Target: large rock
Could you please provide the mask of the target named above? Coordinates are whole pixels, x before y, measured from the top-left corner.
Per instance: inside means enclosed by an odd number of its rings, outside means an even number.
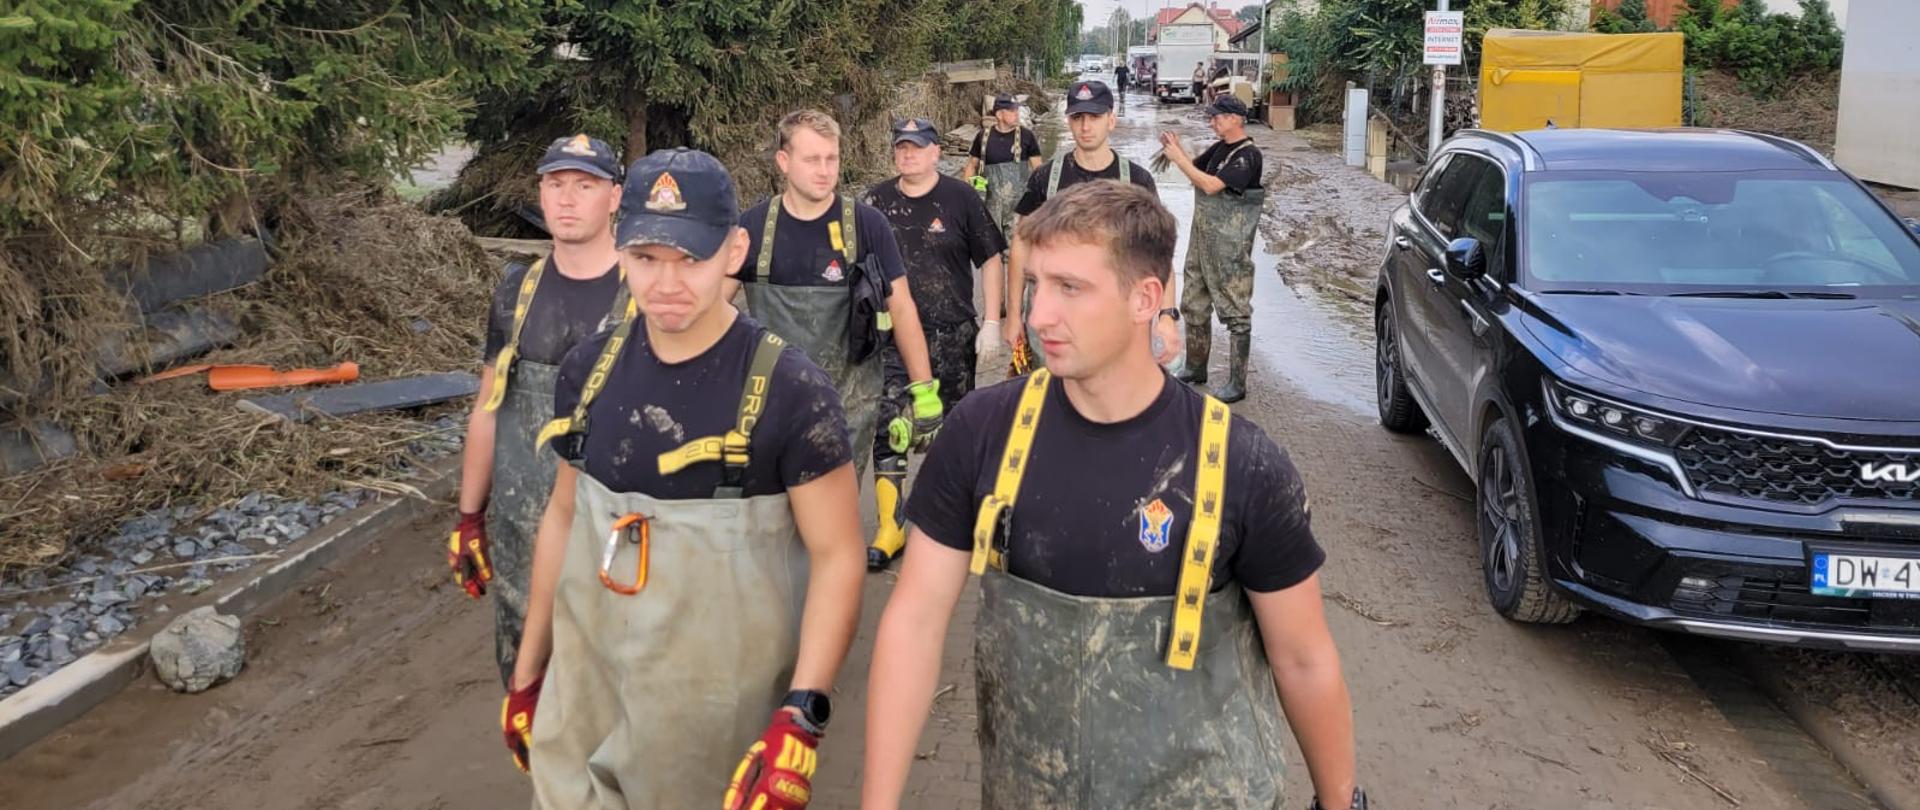
[[[181,615],[151,640],[150,656],[160,680],[176,691],[188,693],[202,692],[237,675],[243,669],[245,654],[240,619],[220,614],[211,606],[205,606]]]

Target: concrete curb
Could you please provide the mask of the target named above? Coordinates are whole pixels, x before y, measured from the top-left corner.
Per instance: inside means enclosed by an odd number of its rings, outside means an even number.
[[[1896,769],[1875,760],[1856,747],[1853,738],[1827,713],[1798,695],[1782,681],[1779,674],[1765,667],[1752,650],[1744,654],[1746,668],[1762,691],[1865,786],[1869,794],[1887,810],[1920,810],[1920,797],[1912,793]]]
[[[279,560],[263,570],[242,571],[239,581],[191,599],[165,601],[175,617],[202,605],[215,605],[220,612],[244,618],[286,594],[315,571],[366,546],[375,538],[445,504],[457,485],[460,458],[457,454],[427,467],[417,487],[426,498],[390,497],[344,513],[289,548]],[[146,671],[150,639],[168,624],[151,620],[137,631],[123,635],[0,702],[0,760],[12,756],[114,696]]]

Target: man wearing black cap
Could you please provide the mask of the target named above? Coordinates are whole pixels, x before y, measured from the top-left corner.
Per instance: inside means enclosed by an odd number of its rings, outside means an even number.
[[[1083,182],[1106,179],[1133,183],[1157,194],[1157,189],[1148,169],[1122,157],[1107,142],[1116,124],[1113,95],[1104,82],[1086,81],[1071,86],[1066,113],[1075,149],[1034,170],[1015,209],[1016,216],[1029,216],[1060,191]],[[1024,323],[1025,304],[1030,297],[1023,275],[1025,248],[1017,237],[1012,242],[1006,302],[1008,317],[1001,330],[1009,347],[1025,342],[1031,347],[1039,344]],[[1169,311],[1156,327],[1156,333],[1178,335],[1177,329],[1171,328],[1173,312]],[[1170,361],[1177,347],[1162,340],[1164,350],[1158,358],[1162,363]],[[1035,351],[1036,363],[1042,355]]]
[[[620,266],[639,315],[577,346],[562,363],[554,404],[561,417],[540,433],[563,461],[538,535],[528,621],[511,693],[502,707],[503,732],[518,764],[532,773],[536,806],[550,808],[702,807],[724,799],[726,808],[796,808],[807,804],[819,738],[830,717],[829,693],[857,624],[863,557],[850,443],[838,395],[817,365],[730,305],[725,290],[749,251],[730,177],[718,161],[702,151],[658,150],[629,168],[617,234]]]
[[[513,264],[493,293],[479,393],[469,419],[463,459],[458,522],[450,538],[449,560],[457,582],[475,599],[492,587],[496,609],[496,654],[503,684],[510,679],[526,611],[529,565],[535,531],[553,481],[554,461],[536,449],[533,436],[551,418],[555,372],[566,352],[619,313],[619,282],[611,219],[621,199],[620,164],[609,144],[582,134],[554,140],[537,166],[540,204],[552,239],[551,254],[530,266]]]
[[[1215,397],[1229,404],[1243,399],[1251,337],[1251,299],[1254,277],[1251,253],[1264,202],[1263,155],[1246,134],[1247,107],[1235,95],[1223,94],[1206,109],[1212,130],[1220,138],[1196,159],[1189,156],[1176,135],[1164,132],[1161,139],[1170,162],[1190,179],[1195,189],[1195,209],[1182,285],[1181,310],[1186,322],[1186,361],[1179,377],[1184,382],[1204,384],[1208,377],[1212,315],[1216,310],[1232,341],[1227,383],[1213,391]]]
[[[898,241],[911,292],[926,336],[933,375],[938,382],[938,395],[946,413],[973,388],[978,358],[997,336],[998,324],[989,312],[987,323],[975,325],[973,268],[980,267],[985,301],[998,302],[1001,297],[1001,255],[1006,243],[971,185],[939,172],[941,150],[935,125],[927,118],[910,118],[893,124],[893,157],[900,175],[871,187],[863,200],[886,216]],[[876,437],[874,452],[879,529],[869,552],[869,569],[884,569],[905,545],[904,482],[909,465],[905,450],[884,431]],[[883,348],[887,400],[900,400],[909,382],[896,350]]]
[[[983,173],[987,183],[987,204],[994,223],[1000,228],[1004,241],[1011,242],[1015,206],[1024,190],[1031,172],[1043,163],[1042,148],[1033,130],[1019,125],[1018,106],[1012,96],[1000,95],[995,98],[993,105],[993,125],[977,135],[969,149],[968,158],[962,170],[962,177],[972,178]],[[989,315],[998,315],[998,298],[989,298]]]

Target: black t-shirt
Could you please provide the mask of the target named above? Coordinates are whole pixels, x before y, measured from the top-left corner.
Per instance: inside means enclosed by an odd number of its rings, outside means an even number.
[[[1098,172],[1088,172],[1080,168],[1074,160],[1074,152],[1069,152],[1055,160],[1066,161],[1057,191],[1063,191],[1078,183],[1100,179],[1119,180],[1122,157],[1117,156],[1105,169]],[[1031,173],[1025,193],[1016,205],[1015,213],[1024,216],[1031,214],[1044,204],[1048,198],[1047,189],[1053,164],[1049,161]],[[1137,163],[1132,163],[1129,170],[1129,181],[1157,194],[1157,188],[1150,172]]]
[[[1175,592],[1188,528],[1194,515],[1193,498],[1204,396],[1167,376],[1161,393],[1141,415],[1115,424],[1093,423],[1074,410],[1060,381],[1051,382],[1011,521],[1008,565],[1011,574],[1068,594],[1098,597],[1168,596]],[[1295,585],[1320,568],[1325,556],[1312,535],[1304,486],[1289,458],[1255,423],[1234,415],[1230,428],[1224,489],[1225,504],[1213,578],[1216,589],[1234,580],[1253,592],[1271,592]],[[972,530],[980,502],[992,492],[1025,377],[974,392],[957,404],[933,444],[909,499],[908,518],[937,542],[963,551],[972,549]]]
[[[1019,126],[1015,132],[1000,132],[996,127],[989,127],[976,135],[968,152],[970,157],[981,159],[984,165],[995,165],[1014,161],[1013,148],[1014,138],[1017,131],[1022,147],[1020,160],[1024,161],[1036,157],[1043,157],[1040,144],[1033,130]]]
[[[1195,160],[1195,166],[1203,172],[1219,178],[1225,185],[1224,193],[1239,195],[1248,189],[1262,188],[1263,156],[1258,147],[1249,143],[1250,138],[1245,138],[1232,144],[1217,140]],[[1236,153],[1229,155],[1240,144],[1248,144]]]
[[[847,286],[846,256],[833,246],[828,223],[839,222],[842,213],[840,196],[836,195],[826,213],[812,221],[799,220],[783,207],[779,216],[768,282],[788,286]],[[855,223],[860,261],[874,256],[887,284],[905,275],[897,244],[887,219],[870,205],[855,203]],[[757,283],[759,252],[765,248],[763,234],[769,204],[780,198],[774,197],[755,206],[740,215],[739,223],[751,236],[750,250],[737,278],[744,283]]]
[[[593,279],[572,279],[561,274],[556,263],[550,258],[542,272],[522,330],[517,353],[519,357],[542,364],[558,365],[573,346],[612,324],[612,306],[623,283],[615,267]],[[491,363],[508,342],[521,285],[531,266],[517,263],[510,266],[493,294],[484,347],[484,362]]]
[[[699,438],[722,435],[736,426],[742,389],[763,329],[743,313],[715,345],[694,358],[675,364],[662,363],[651,350],[644,324],[636,323],[602,390],[590,404],[582,470],[613,491],[670,499],[706,499],[721,482],[722,465],[717,461],[696,463],[669,477],[658,474],[657,457]],[[785,346],[770,378],[764,410],[750,437],[750,460],[742,482],[745,496],[774,494],[813,480],[852,461],[852,447],[840,397],[827,376],[796,347]],[[578,402],[586,377],[612,334],[610,329],[583,342],[570,352],[561,366],[555,392],[555,414],[570,415]]]
[[[979,194],[969,183],[941,174],[932,189],[921,197],[909,197],[900,191],[898,176],[870,188],[863,201],[880,211],[891,225],[903,259],[911,293],[923,322],[938,326],[950,326],[973,321],[976,313],[973,303],[973,269],[998,255],[1007,248],[1003,236],[992,220]]]

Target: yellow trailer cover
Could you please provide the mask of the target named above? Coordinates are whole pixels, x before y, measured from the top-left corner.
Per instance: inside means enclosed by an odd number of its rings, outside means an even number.
[[[1482,128],[1499,131],[1517,131],[1542,128],[1550,121],[1557,127],[1661,128],[1681,126],[1685,39],[1680,33],[1606,34],[1492,29],[1483,38],[1479,102]]]

